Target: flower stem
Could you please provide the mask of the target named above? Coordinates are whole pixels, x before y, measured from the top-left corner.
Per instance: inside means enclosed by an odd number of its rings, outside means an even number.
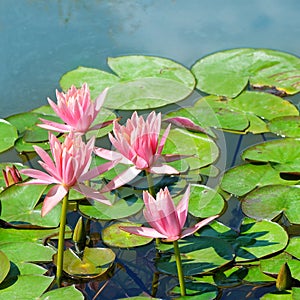
[[[63,199],[61,215],[60,220],[59,236],[58,243],[57,262],[56,280],[57,282],[58,287],[62,286],[61,285],[62,274],[63,266],[64,246],[65,238],[65,230],[67,213],[68,205],[68,197],[69,193],[67,193]]]
[[[174,251],[177,268],[178,277],[179,281],[180,289],[181,296],[185,296],[186,294],[185,283],[183,274],[181,258],[177,239],[176,241],[173,241]]]
[[[154,183],[153,180],[151,173],[150,174],[147,170],[146,172],[146,174],[148,185],[148,189],[150,194],[154,197],[155,197]]]

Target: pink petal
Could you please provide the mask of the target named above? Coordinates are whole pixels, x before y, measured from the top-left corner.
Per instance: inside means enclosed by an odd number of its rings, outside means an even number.
[[[217,215],[207,218],[196,224],[192,227],[186,229],[182,231],[181,238],[183,238],[192,234],[199,230],[202,226],[203,227],[218,217],[220,216],[218,215]]]
[[[52,210],[63,198],[68,192],[68,189],[62,185],[56,185],[52,187],[47,194],[43,202],[43,205],[41,213],[42,217],[44,216]]]
[[[120,174],[118,175],[113,179],[105,186],[101,189],[101,192],[107,192],[117,188],[129,182],[137,176],[141,171],[134,166],[132,166]]]
[[[60,183],[53,177],[39,170],[31,169],[23,169],[19,171],[21,172],[20,173],[33,178],[37,179],[36,181],[32,180],[26,183],[31,184],[45,184]]]
[[[159,156],[162,152],[162,151],[167,139],[171,126],[171,124],[169,124],[163,135],[161,139],[157,150],[157,154],[159,154]]]
[[[129,233],[133,234],[150,238],[167,238],[166,236],[160,233],[154,229],[153,228],[145,227],[124,226],[120,226],[119,228]]]
[[[111,206],[112,205],[110,201],[100,192],[93,189],[83,184],[78,184],[73,186],[73,189],[84,195],[88,198],[92,198],[93,199],[109,206]]]
[[[149,172],[151,173],[158,174],[179,174],[179,171],[172,167],[167,165],[159,164],[154,164],[149,168]]]
[[[94,153],[98,156],[108,160],[117,160],[120,162],[118,163],[128,164],[132,164],[132,162],[126,158],[121,154],[118,152],[109,150],[102,148],[95,148],[94,151]]]
[[[96,99],[95,102],[95,107],[96,111],[99,111],[103,105],[108,91],[108,87],[104,89],[99,95]]]
[[[40,118],[40,120],[45,124],[37,124],[37,126],[43,128],[47,130],[50,130],[64,133],[65,132],[70,132],[72,130],[72,126],[55,122]]]
[[[182,229],[184,225],[187,217],[188,212],[188,208],[190,192],[190,186],[189,184],[182,198],[178,204],[177,205],[176,209],[179,221],[181,227]]]

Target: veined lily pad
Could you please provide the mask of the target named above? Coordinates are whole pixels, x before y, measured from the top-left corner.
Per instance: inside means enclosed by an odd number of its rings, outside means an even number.
[[[72,277],[77,278],[82,278],[89,279],[97,277],[103,275],[112,265],[115,259],[115,254],[111,249],[107,248],[90,248],[86,247],[83,252],[82,258],[78,257],[70,248],[64,251],[64,256],[63,269],[66,273]],[[56,264],[57,255],[54,255],[54,261]]]
[[[300,224],[300,209],[299,205],[300,195],[300,188],[297,186],[272,185],[260,188],[248,194],[242,201],[242,209],[244,213],[248,216],[259,220],[266,219],[271,220],[283,213],[291,223],[296,224]]]
[[[214,190],[210,188],[203,185],[193,184],[191,186],[191,190],[189,202],[189,213],[196,217],[205,218],[221,213],[224,208],[225,204],[224,200],[221,195]]]
[[[245,160],[251,161],[268,162],[272,162],[282,164],[291,164],[295,165],[300,166],[300,139],[286,138],[284,139],[272,140],[256,145],[250,147],[243,152],[242,157]]]
[[[291,290],[285,291],[281,291],[269,293],[266,294],[261,297],[260,300],[292,300],[299,299],[300,295],[300,288],[293,287]]]
[[[163,154],[177,153],[183,155],[191,155],[191,157],[185,159],[189,165],[191,169],[197,169],[208,165],[213,163],[218,157],[219,151],[218,147],[212,139],[201,133],[196,133],[188,131],[183,129],[175,128],[176,129],[171,129],[163,151]],[[177,164],[179,164],[178,170],[182,169],[181,168],[181,161],[169,163],[176,168]]]
[[[235,97],[243,91],[248,83],[255,87],[274,87],[278,90],[288,94],[294,94],[300,91],[300,86],[299,78],[300,74],[299,70],[300,61],[298,57],[285,53],[273,50],[265,49],[238,48],[215,53],[207,56],[197,61],[191,69],[197,80],[197,88],[200,90],[210,94],[220,95],[228,97]]]
[[[105,87],[110,87],[105,101],[104,106],[111,109],[134,110],[147,109],[159,107],[182,100],[191,94],[195,84],[195,80],[190,71],[181,65],[168,59],[156,57],[138,55],[140,56],[124,56],[108,59],[108,65],[118,76],[99,70],[81,67],[65,74],[61,79],[60,83],[63,89],[67,89],[73,84],[80,86],[86,81],[91,89],[92,98],[96,97]]]
[[[260,165],[249,164],[245,164],[233,168],[227,171],[222,178],[221,187],[225,191],[237,196],[243,196],[257,187],[275,184],[292,185],[297,183],[300,181],[290,180],[285,180],[280,177],[280,171],[273,168],[270,164]]]
[[[191,276],[208,272],[218,268],[230,262],[233,258],[233,248],[226,242],[216,238],[210,237],[190,237],[178,241],[181,255],[183,271],[186,276]],[[157,268],[162,272],[169,274],[177,275],[177,271],[175,257],[174,255],[164,254],[157,262]],[[163,252],[173,252],[173,243],[165,244],[161,243],[158,248]]]
[[[12,185],[1,192],[1,203],[2,209],[1,214],[1,218],[7,222],[25,222],[34,225],[49,227],[57,227],[59,223],[60,217],[61,205],[59,204],[50,211],[45,217],[41,217],[41,204],[36,205],[46,189],[46,185]]]
[[[0,251],[0,284],[3,281],[9,272],[10,268],[10,262],[9,260],[3,251]]]
[[[135,247],[145,245],[149,243],[154,239],[131,234],[120,229],[120,226],[142,226],[142,224],[140,224],[129,222],[119,222],[105,228],[102,232],[102,237],[103,241],[106,245],[115,247],[126,248]]]
[[[272,119],[268,124],[268,127],[270,131],[276,134],[280,135],[284,137],[291,137],[295,138],[296,137],[300,137],[300,117],[298,116],[283,116],[285,117],[280,117]]]
[[[2,119],[0,119],[0,153],[5,151],[9,149],[14,146],[14,144],[18,136],[16,127],[7,121]]]

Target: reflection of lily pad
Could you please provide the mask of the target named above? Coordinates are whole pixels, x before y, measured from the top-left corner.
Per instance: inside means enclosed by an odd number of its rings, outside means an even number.
[[[197,88],[207,93],[231,97],[236,97],[246,86],[248,82],[255,87],[273,87],[288,94],[296,94],[300,89],[299,75],[300,77],[300,62],[299,58],[290,54],[268,49],[260,49],[243,48],[239,49],[233,49],[215,53],[202,58],[191,68],[197,80]]]
[[[260,188],[248,194],[242,202],[242,209],[244,213],[250,217],[260,220],[265,219],[271,220],[276,217],[282,213],[286,216],[289,221],[294,224],[300,224],[300,208],[299,204],[300,194],[300,190],[298,186],[271,185]]]
[[[67,273],[72,277],[83,278],[90,279],[104,274],[112,265],[115,259],[115,254],[111,249],[107,248],[90,248],[86,247],[83,252],[82,258],[79,258],[70,248],[65,251],[64,254],[63,270]],[[54,257],[54,262],[56,262],[56,254]]]
[[[87,82],[91,90],[92,97],[94,98],[106,87],[110,87],[105,101],[104,106],[111,109],[135,110],[159,107],[182,100],[188,96],[193,90],[196,81],[190,71],[183,66],[171,60],[157,57],[137,55],[139,56],[124,56],[108,59],[108,64],[117,76],[100,70],[81,67],[65,74],[61,79],[60,84],[66,90],[73,84],[80,86],[85,82]]]
[[[119,222],[105,228],[102,232],[102,236],[103,242],[109,246],[124,248],[128,248],[133,247],[145,245],[149,243],[154,239],[131,234],[120,229],[120,226],[141,226],[141,224],[139,224],[128,222]]]

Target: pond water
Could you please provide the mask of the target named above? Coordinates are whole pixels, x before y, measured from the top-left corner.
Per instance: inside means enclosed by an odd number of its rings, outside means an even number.
[[[298,55],[300,47],[300,21],[299,17],[300,5],[299,0],[254,0],[250,1],[220,0],[170,0],[158,1],[146,0],[142,1],[122,0],[103,1],[99,0],[82,1],[78,0],[56,0],[50,1],[28,0],[1,0],[0,5],[0,65],[1,69],[0,80],[0,118],[35,108],[46,104],[47,96],[55,100],[55,89],[59,88],[59,80],[64,73],[80,66],[92,67],[104,70],[109,70],[106,62],[107,58],[132,54],[151,55],[169,58],[180,63],[189,68],[200,58],[209,54],[226,49],[246,47],[253,48],[270,48]],[[140,254],[132,250],[121,250],[115,249],[120,263],[127,270],[117,269],[113,277],[97,299],[113,299],[139,294],[151,285],[153,267],[151,259],[153,258],[153,245],[147,245]],[[238,155],[235,159],[239,139],[237,135],[227,134],[226,139],[221,140],[224,153],[219,162],[222,170],[240,161]],[[246,286],[226,293],[222,299],[235,299],[251,295],[246,299],[259,299],[255,293],[251,293]],[[249,135],[247,139],[243,139],[239,150],[263,140],[262,136]],[[162,276],[159,289],[158,296],[166,299],[165,290],[170,284],[169,278]],[[23,161],[20,157],[15,158],[15,153],[8,152],[0,156],[1,161]],[[222,219],[229,224],[234,224],[236,210],[230,210]],[[91,283],[86,290],[91,300],[99,288],[98,283]],[[92,231],[98,232],[103,224],[93,224]],[[132,266],[144,265],[144,270]],[[200,96],[193,94],[191,101]],[[293,102],[298,105],[299,95]]]

